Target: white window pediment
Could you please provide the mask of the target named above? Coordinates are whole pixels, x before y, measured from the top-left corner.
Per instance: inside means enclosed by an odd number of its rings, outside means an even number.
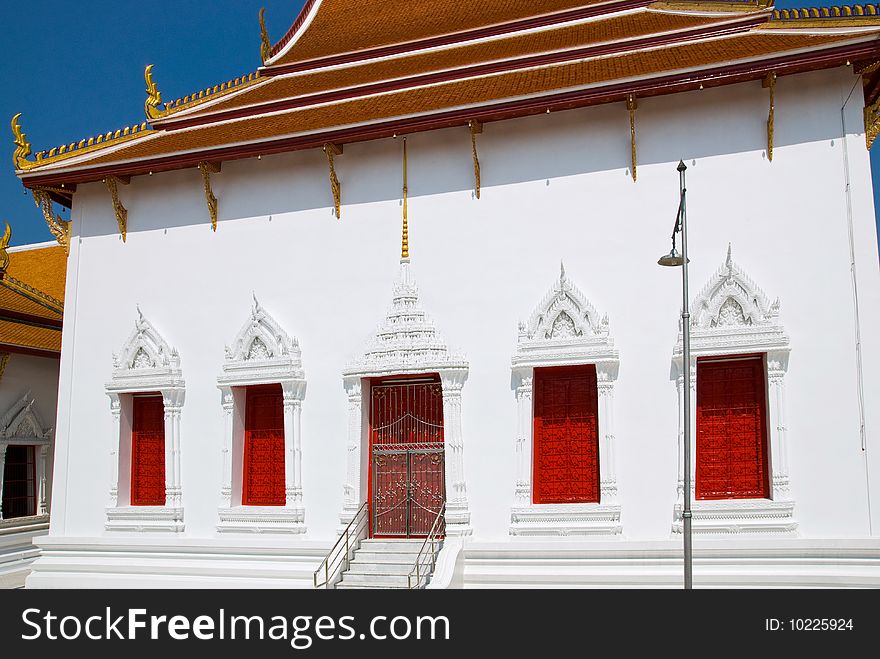
[[[717,353],[720,348],[741,352],[777,352],[785,359],[789,349],[789,340],[780,321],[780,303],[778,299],[771,303],[768,297],[732,258],[732,250],[729,246],[724,264],[717,270],[693,301],[691,307],[691,330],[692,352],[697,355]],[[679,364],[682,348],[680,331],[675,353]]]
[[[240,329],[231,346],[225,347],[225,361],[222,368],[223,372],[217,382],[222,386],[241,386],[263,382],[279,382],[304,378],[300,349],[298,341],[289,337],[279,324],[260,304],[254,295],[250,316]]]
[[[138,307],[138,316],[133,330],[119,353],[113,353],[113,371],[111,380],[106,386],[108,392],[139,391],[147,391],[183,387],[179,356],[176,350],[169,345]]]
[[[725,261],[691,302],[691,429],[691,487],[694,533],[753,533],[790,534],[797,530],[789,481],[787,451],[787,430],[784,420],[784,383],[789,359],[790,343],[780,318],[780,300],[771,300],[732,258],[732,250],[729,245]],[[771,499],[694,500],[695,487],[697,358],[753,353],[766,353],[768,445],[771,469]],[[673,533],[682,533],[683,481],[683,423],[679,429],[679,463],[678,498],[674,511]],[[677,380],[680,410],[679,419],[683,421],[683,347],[681,330],[673,354],[673,377]]]
[[[605,360],[615,361],[617,356],[610,330],[608,316],[601,317],[583,293],[566,275],[565,267],[560,265],[560,276],[532,313],[527,323],[520,323],[517,351],[513,359],[513,366],[548,366],[552,365],[592,363]]]
[[[52,433],[52,429],[44,426],[40,417],[35,408],[35,400],[29,392],[13,404],[0,420],[0,443],[38,445],[48,444]]]

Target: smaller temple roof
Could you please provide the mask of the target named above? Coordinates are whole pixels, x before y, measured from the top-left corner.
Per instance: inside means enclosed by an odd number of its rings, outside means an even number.
[[[6,263],[5,267],[0,268],[0,353],[16,352],[36,355],[57,357],[60,352],[67,258],[64,248],[56,245],[41,244],[16,248],[0,247],[0,254],[9,258],[0,258],[0,264]]]

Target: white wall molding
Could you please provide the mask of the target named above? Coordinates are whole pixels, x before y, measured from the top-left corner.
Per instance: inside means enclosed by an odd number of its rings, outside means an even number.
[[[691,491],[694,533],[764,533],[793,534],[797,532],[788,466],[787,429],[785,425],[785,376],[788,369],[790,342],[779,317],[780,300],[770,302],[769,298],[732,258],[732,250],[729,245],[725,261],[691,302],[691,456]],[[742,499],[718,501],[695,501],[697,359],[702,357],[753,353],[766,353],[769,447],[771,499]],[[673,512],[673,534],[680,534],[683,530],[682,516],[684,485],[683,438],[684,434],[683,389],[684,378],[681,330],[673,354],[673,376],[677,383],[679,411],[677,500]]]
[[[302,534],[306,532],[302,485],[302,445],[301,414],[306,391],[306,383],[298,341],[287,334],[279,324],[260,304],[255,295],[250,314],[231,345],[225,349],[225,361],[217,381],[220,390],[224,422],[224,433],[222,447],[222,481],[220,497],[218,532],[273,533]],[[285,478],[285,504],[281,506],[242,506],[241,476],[244,446],[245,387],[260,384],[281,384],[283,399]]]
[[[534,310],[527,323],[520,323],[517,349],[512,361],[513,384],[517,402],[516,470],[514,500],[511,512],[509,533],[513,536],[597,536],[618,535],[622,532],[614,456],[613,395],[619,367],[619,357],[610,333],[608,316],[601,317],[582,291],[566,276],[565,267],[561,264],[559,277]],[[534,369],[540,367],[590,364],[596,367],[599,404],[599,446],[600,502],[572,504],[534,504],[532,494],[533,452],[533,385]]]
[[[138,307],[138,315],[134,329],[118,355],[114,353],[112,378],[104,387],[110,399],[114,430],[110,442],[110,463],[111,475],[110,500],[106,510],[106,531],[182,533],[184,529],[180,458],[180,418],[185,398],[185,384],[180,366],[180,355],[172,348]],[[132,394],[158,392],[162,395],[164,408],[165,454],[165,506],[130,506]]]

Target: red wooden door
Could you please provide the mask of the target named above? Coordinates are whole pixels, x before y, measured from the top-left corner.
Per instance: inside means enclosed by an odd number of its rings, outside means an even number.
[[[373,534],[380,536],[418,537],[429,534],[445,499],[445,471],[442,398],[442,386],[435,376],[428,381],[409,379],[376,382],[371,388],[371,513]]]
[[[697,361],[696,476],[695,489],[697,499],[769,498],[769,482],[764,365],[762,356],[737,358],[704,360]]]
[[[600,502],[599,446],[598,441],[598,409],[596,371],[593,365],[544,368],[534,369],[533,502],[537,504],[591,502]]]
[[[244,447],[242,498],[242,505],[285,505],[285,469],[283,407],[282,389],[280,384],[248,387],[246,393],[246,405]]]
[[[165,442],[164,403],[161,394],[133,395],[131,463],[131,506],[166,505],[165,489]]]

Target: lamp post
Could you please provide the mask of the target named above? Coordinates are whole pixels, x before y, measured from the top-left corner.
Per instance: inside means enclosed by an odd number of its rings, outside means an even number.
[[[672,251],[658,260],[659,265],[673,267],[682,266],[682,329],[684,385],[684,478],[683,509],[682,513],[684,544],[684,589],[692,589],[692,549],[691,476],[691,422],[690,323],[688,296],[688,273],[685,172],[687,168],[682,160],[677,167],[680,183],[680,201],[672,236]],[[681,255],[677,252],[675,244],[676,235],[681,232]]]

